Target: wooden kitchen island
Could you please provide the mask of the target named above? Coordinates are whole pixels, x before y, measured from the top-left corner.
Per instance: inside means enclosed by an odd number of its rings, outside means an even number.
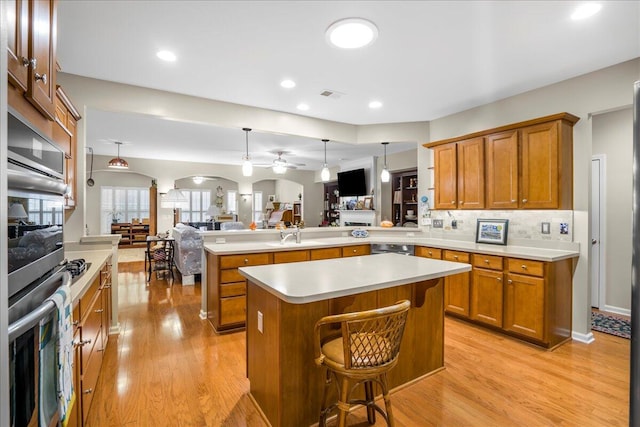
[[[248,279],[247,294],[247,375],[250,381],[250,396],[271,426],[307,426],[317,422],[324,381],[323,370],[315,366],[313,333],[315,322],[325,315],[365,310],[390,305],[402,299],[410,300],[411,304],[397,366],[391,370],[388,377],[390,388],[397,387],[442,369],[444,365],[443,354],[444,338],[443,277],[470,271],[472,266],[466,264],[392,254],[382,254],[347,258],[239,268],[240,273]]]

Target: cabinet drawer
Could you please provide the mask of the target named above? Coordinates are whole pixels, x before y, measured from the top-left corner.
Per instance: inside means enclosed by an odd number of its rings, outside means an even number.
[[[473,259],[472,266],[478,268],[483,268],[495,270],[503,270],[503,258],[499,256],[486,255],[480,254],[473,254],[472,261]]]
[[[222,298],[220,301],[220,320],[221,326],[223,326],[240,323],[244,323],[246,319],[246,296],[239,296],[235,297]]]
[[[220,283],[228,283],[244,281],[245,277],[241,275],[238,269],[229,269],[227,270],[221,270],[220,273]]]
[[[270,253],[260,253],[258,254],[253,254],[231,255],[222,256],[220,260],[220,269],[226,269],[244,266],[262,265],[270,263]]]
[[[83,420],[86,420],[96,388],[96,386],[102,363],[103,352],[94,352],[88,363],[84,372],[81,377],[81,398],[82,402],[81,406],[83,415]]]
[[[239,296],[246,294],[246,282],[242,281],[242,282],[231,283],[225,284],[220,285],[220,298]]]
[[[365,255],[369,255],[371,251],[370,249],[370,245],[354,245],[356,246],[351,246],[343,247],[342,250],[342,256],[345,257]]]
[[[92,304],[97,292],[99,291],[101,286],[101,281],[99,276],[94,281],[86,291],[80,298],[79,303],[79,307],[78,311],[80,316],[78,320],[83,320],[83,318],[87,316],[89,308]]]
[[[273,257],[273,264],[294,262],[309,261],[309,252],[306,250],[299,250],[295,251],[274,252]]]
[[[465,252],[461,252],[448,250],[445,250],[443,254],[443,260],[456,262],[469,263],[470,261],[470,254]]]
[[[420,246],[416,246],[415,249],[415,256],[418,256],[427,258],[438,259],[442,259],[442,250],[440,249],[425,247]]]
[[[341,249],[338,247],[331,247],[333,248],[312,249],[310,252],[310,259],[313,260],[340,258],[342,255]]]
[[[528,275],[542,277],[544,276],[544,262],[538,261],[520,259],[508,258],[508,272]]]
[[[81,373],[85,371],[89,357],[91,356],[92,352],[101,351],[103,346],[102,343],[102,332],[101,328],[102,322],[102,313],[101,304],[91,307],[91,312],[85,318],[80,329],[80,337],[82,341],[87,343],[81,346]]]

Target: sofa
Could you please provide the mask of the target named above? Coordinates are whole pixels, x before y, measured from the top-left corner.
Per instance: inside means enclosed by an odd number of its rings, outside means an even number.
[[[176,267],[182,276],[182,285],[191,285],[195,283],[195,275],[201,274],[202,269],[201,264],[202,260],[203,240],[202,236],[196,228],[180,223],[179,223],[172,229],[172,235],[175,240],[175,249],[174,258]]]

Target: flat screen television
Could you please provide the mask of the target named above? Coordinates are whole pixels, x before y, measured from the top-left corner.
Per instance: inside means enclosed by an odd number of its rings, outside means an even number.
[[[365,170],[363,168],[354,170],[337,173],[338,181],[338,188],[340,197],[357,196],[362,196],[367,194],[365,174]]]

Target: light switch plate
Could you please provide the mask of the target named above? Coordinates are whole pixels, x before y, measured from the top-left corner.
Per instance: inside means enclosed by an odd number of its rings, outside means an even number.
[[[541,225],[541,234],[550,234],[550,223],[548,222],[542,222]]]
[[[434,219],[432,220],[433,228],[443,228],[443,220],[441,219]]]
[[[426,218],[422,218],[421,220],[421,224],[424,226],[430,226],[432,225],[432,221],[430,217],[429,219],[428,217]]]

